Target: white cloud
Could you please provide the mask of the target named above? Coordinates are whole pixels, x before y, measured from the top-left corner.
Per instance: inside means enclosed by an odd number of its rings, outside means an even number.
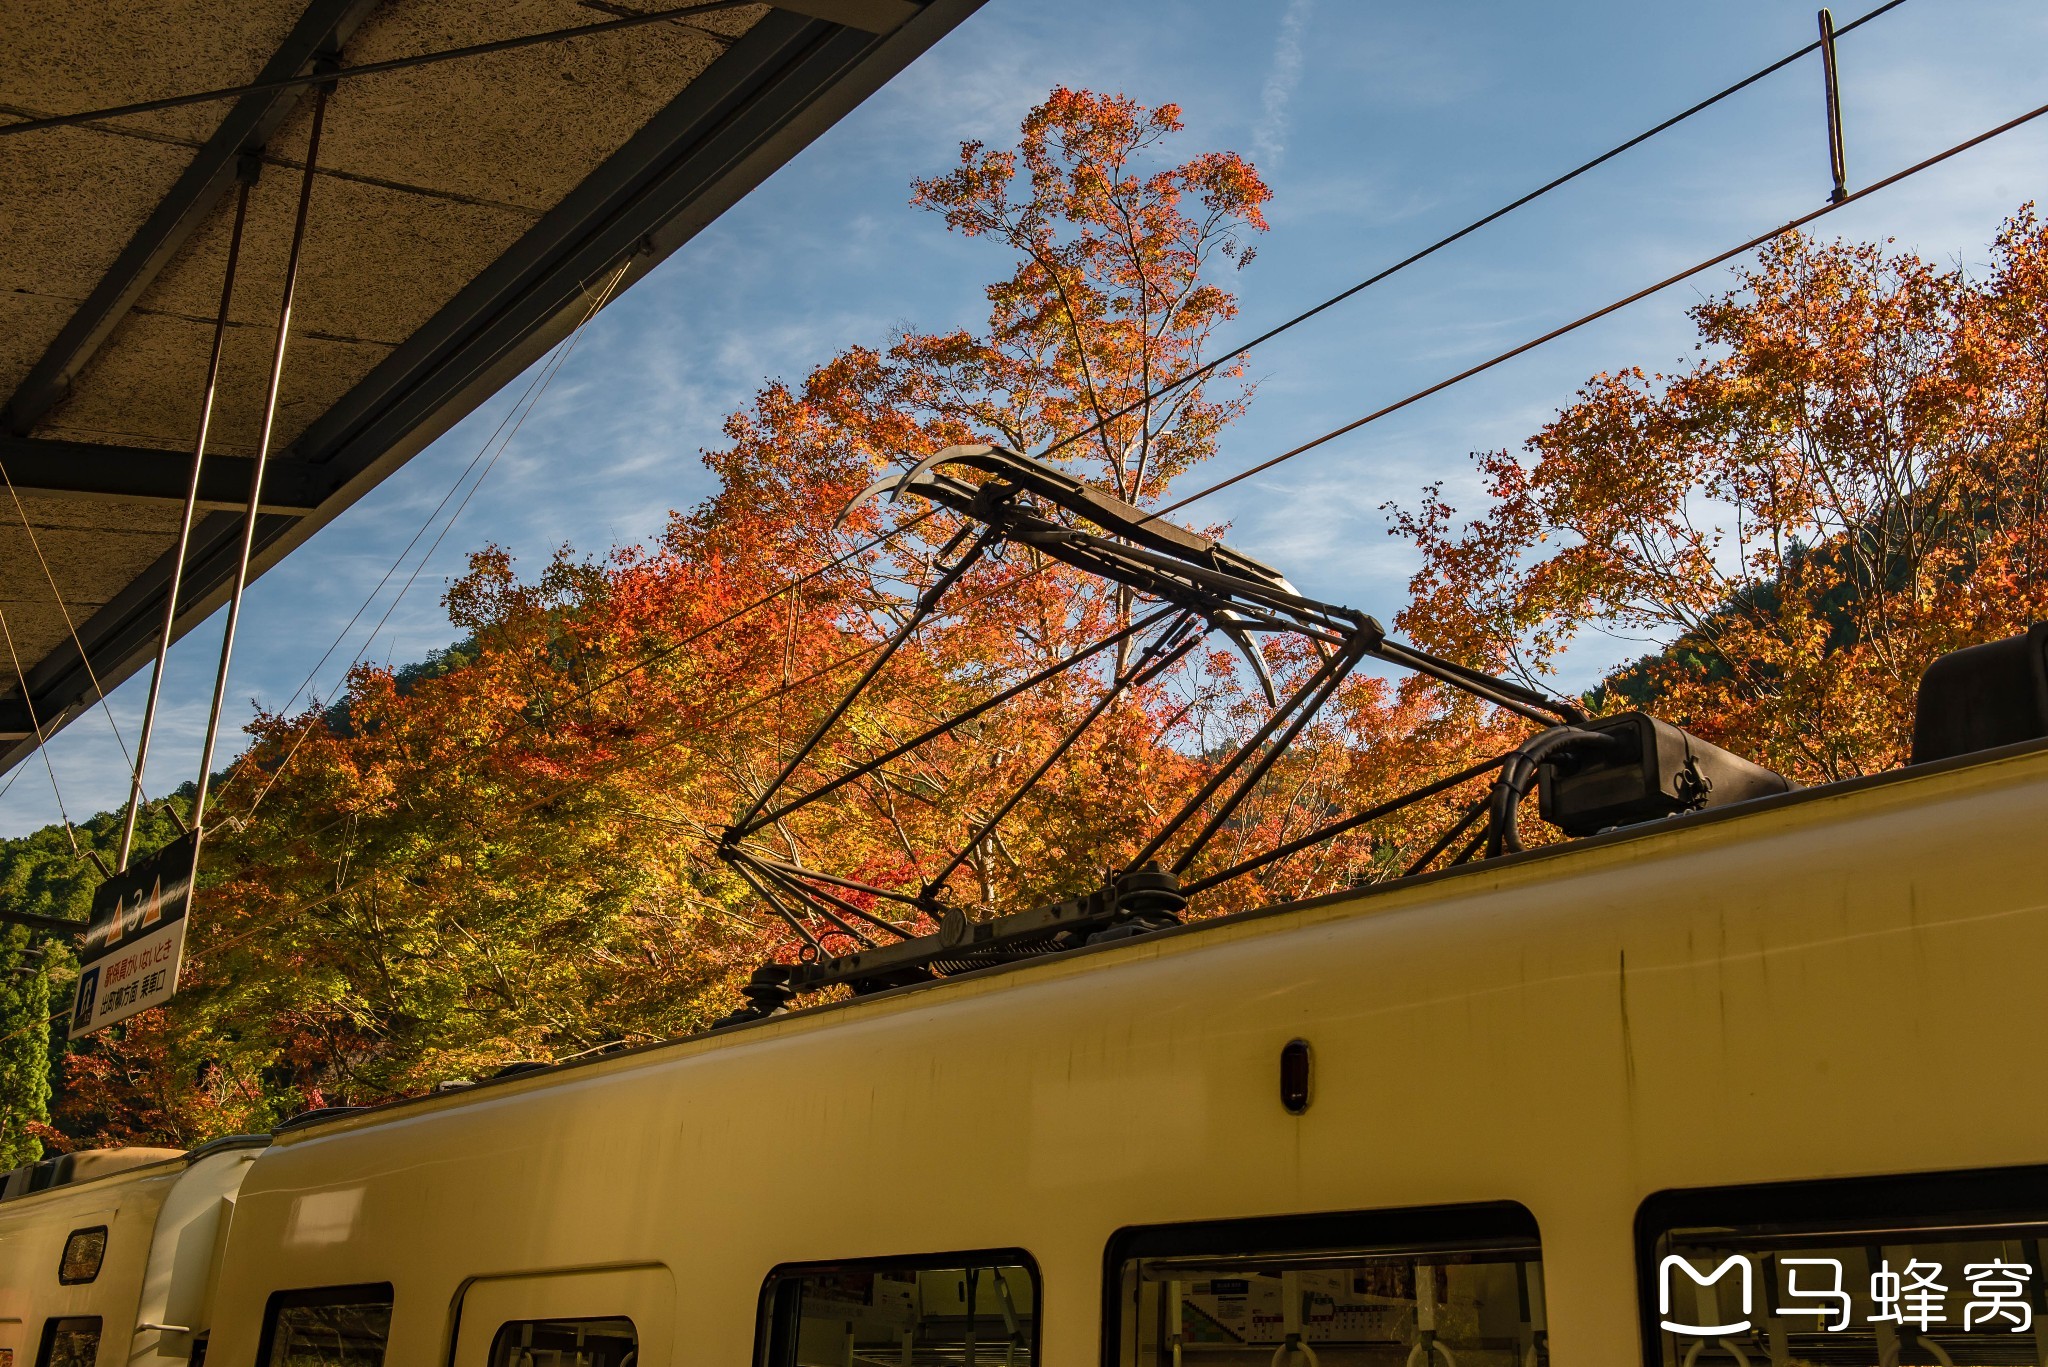
[[[1252,153],[1261,165],[1277,165],[1283,159],[1288,125],[1288,105],[1303,76],[1304,61],[1303,38],[1314,0],[1290,0],[1280,22],[1272,60],[1261,94],[1261,113],[1253,128]]]

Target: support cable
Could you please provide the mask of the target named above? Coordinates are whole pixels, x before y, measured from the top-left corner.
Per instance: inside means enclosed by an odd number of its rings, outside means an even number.
[[[279,311],[260,438],[253,464],[237,567],[227,610],[218,669],[210,705],[191,822],[192,828],[202,840],[212,761],[229,673],[233,647],[253,551],[265,469],[275,430],[275,423],[304,239],[307,226],[330,87],[322,84],[317,91]]]
[[[321,72],[310,73],[72,113],[34,118],[0,126],[0,137],[304,87],[338,80],[410,69],[447,61],[465,59],[751,6],[759,0],[710,0],[578,26],[529,34],[456,48],[428,52]],[[693,32],[730,44],[734,37],[694,28]]]
[[[1268,470],[1476,376],[1767,243],[1951,159],[2048,114],[2048,105],[2042,105],[1807,213],[1712,256],[1523,343],[1340,426],[1157,510],[1151,517],[1163,516]]]
[[[1272,327],[1233,350],[1164,382],[1128,405],[1053,443],[1038,455],[1043,458],[1095,433],[1243,356],[1250,351],[1537,200],[1794,63],[1817,50],[1827,51],[1832,62],[1833,38],[1845,35],[1904,4],[1906,0],[1890,0],[1839,29],[1830,29],[1827,40],[1810,43],[1461,228]]]
[[[79,857],[80,849],[62,796],[61,790],[47,746],[45,733],[35,710],[22,664],[6,619],[4,609],[0,609],[0,636],[4,638],[36,740],[36,749],[43,759],[62,821],[74,855]],[[6,791],[0,788],[0,796]],[[8,787],[12,786],[11,778]]]
[[[93,665],[91,657],[83,643],[57,580],[42,549],[19,494],[5,467],[4,461],[0,461],[0,483],[4,483],[32,550],[42,570],[73,646],[84,668],[94,696],[106,718],[125,762],[132,764],[132,758]],[[21,685],[24,705],[29,705],[28,685],[24,675]]]
[[[167,657],[174,632],[178,604],[200,488],[203,464],[210,432],[251,189],[258,162],[246,158],[238,190],[219,304],[203,386],[201,411],[194,446],[190,478],[166,590],[165,607],[134,759],[130,792],[118,848],[116,872],[127,871],[136,823],[143,796],[144,773],[151,742]]]

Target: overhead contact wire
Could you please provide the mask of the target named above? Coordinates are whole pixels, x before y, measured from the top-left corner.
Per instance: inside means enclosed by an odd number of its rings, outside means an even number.
[[[1151,516],[1160,517],[1266,471],[1474,377],[1662,291],[1894,185],[2048,114],[2048,105],[2042,105],[1845,196],[1740,243],[1455,374],[1324,433],[1201,490],[1156,510]]]
[[[1053,443],[1039,454],[1043,458],[1089,436],[1234,361],[1266,343],[1554,191],[1649,140],[1690,119],[1825,46],[1818,39],[1691,106],[1338,293],[1264,331],[1241,346],[1165,382],[1128,405]],[[1833,32],[1837,39],[1902,5],[1907,0],[1890,0]]]

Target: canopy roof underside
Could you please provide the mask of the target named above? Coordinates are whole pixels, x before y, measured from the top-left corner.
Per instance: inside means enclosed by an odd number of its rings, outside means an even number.
[[[336,82],[327,110],[252,574],[276,562],[567,334],[620,263],[628,287],[981,4],[978,0],[778,0]],[[14,658],[0,656],[0,772],[150,659],[161,622],[230,236],[238,163],[258,153],[199,510],[175,629],[180,635],[223,603],[231,585],[314,98],[300,86],[0,138],[0,470],[0,602]],[[435,0],[14,0],[0,7],[0,115],[21,120],[302,75],[332,52],[344,68],[631,16],[678,1]]]

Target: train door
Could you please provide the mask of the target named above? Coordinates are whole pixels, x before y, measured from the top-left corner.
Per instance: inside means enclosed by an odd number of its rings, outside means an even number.
[[[666,1268],[657,1266],[480,1279],[468,1285],[460,1301],[453,1367],[666,1367],[671,1359],[674,1305],[674,1279]]]

